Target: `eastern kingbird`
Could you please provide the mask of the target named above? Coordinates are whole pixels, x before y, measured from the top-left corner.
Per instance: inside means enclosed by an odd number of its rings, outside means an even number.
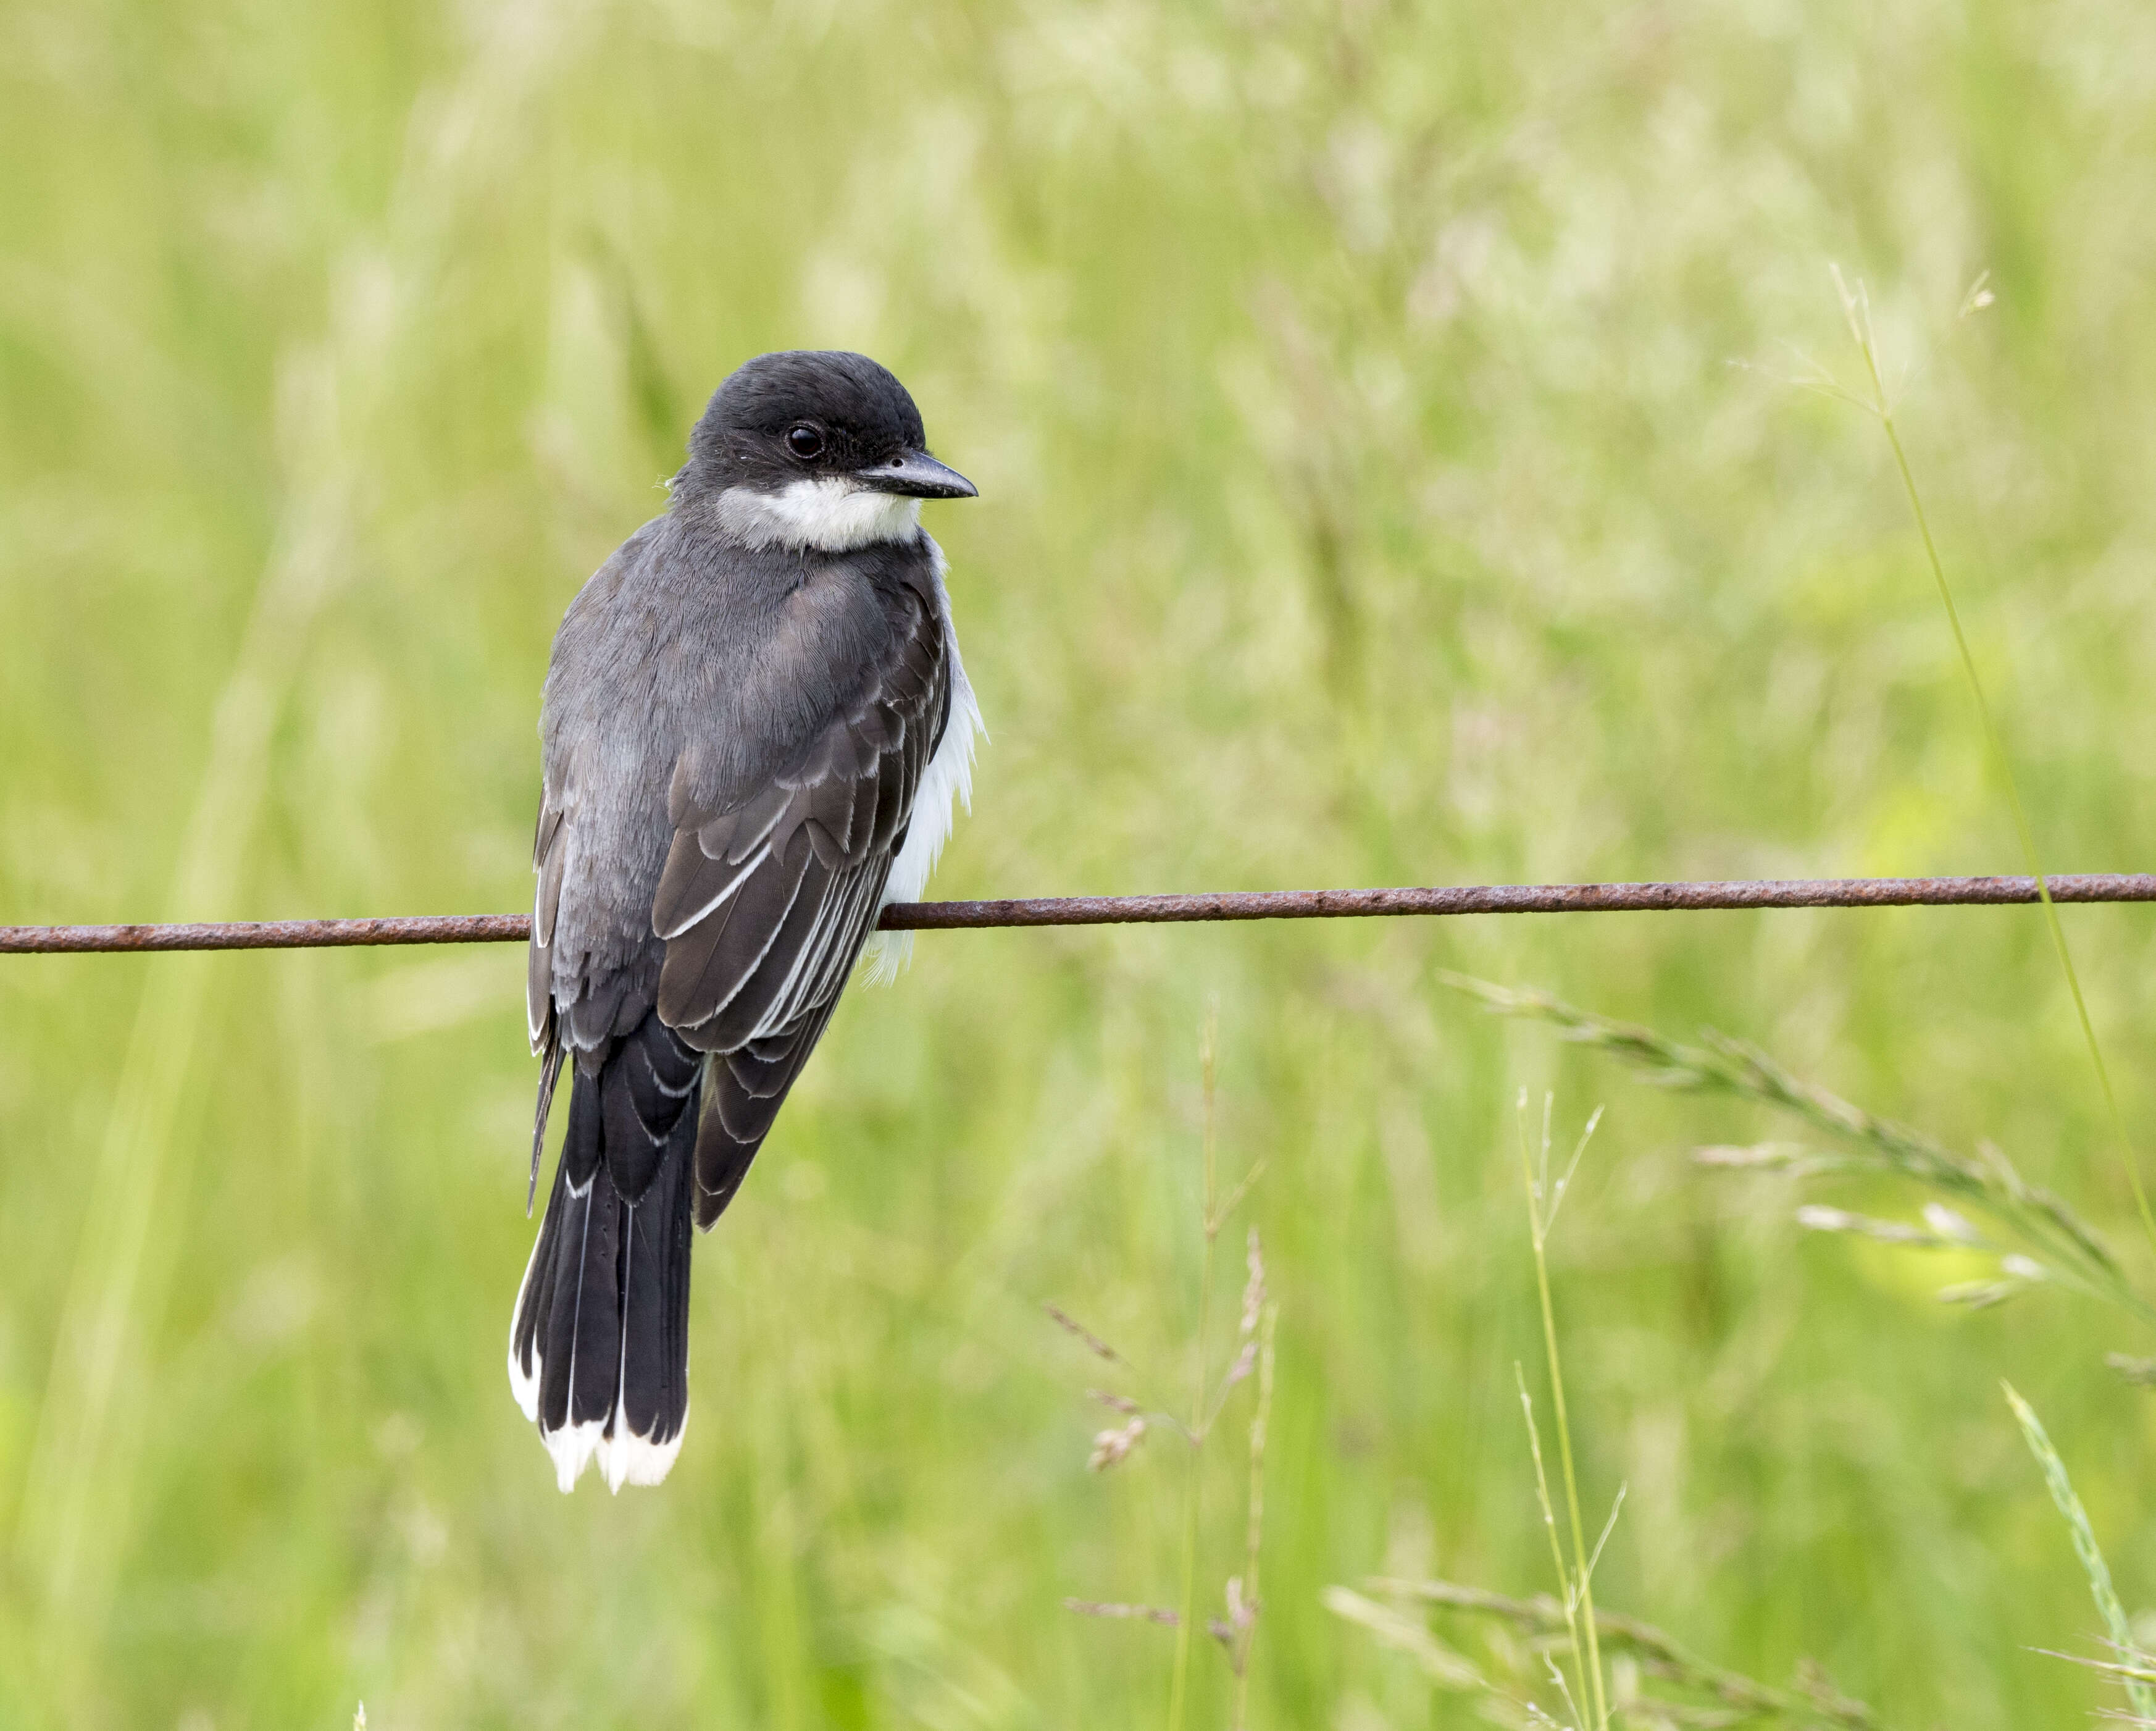
[[[565,1493],[594,1455],[610,1487],[662,1481],[679,1451],[686,1419],[690,1225],[709,1229],[737,1192],[887,903],[918,899],[968,784],[978,711],[949,614],[942,551],[918,524],[921,501],[974,496],[973,484],[930,455],[916,403],[890,371],[858,353],[792,352],[754,358],[725,380],[695,427],[665,513],[633,534],[577,594],[554,640],[542,705],[543,773],[527,989],[530,1036],[542,1065],[532,1155],[533,1190],[556,1079],[566,1058],[574,1062],[567,1128],[543,1222],[516,1302],[507,1361],[513,1391],[552,1453]],[[877,963],[895,970],[905,939],[876,937]]]

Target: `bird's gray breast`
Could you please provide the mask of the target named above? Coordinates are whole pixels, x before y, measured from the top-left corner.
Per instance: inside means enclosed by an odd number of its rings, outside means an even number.
[[[742,548],[696,532],[695,525],[669,516],[644,526],[587,584],[571,605],[555,641],[542,711],[546,807],[562,814],[554,846],[567,851],[554,866],[560,884],[550,948],[553,999],[567,1017],[571,1044],[587,1049],[639,1019],[654,1001],[664,947],[652,932],[652,905],[680,807],[724,810],[769,786],[849,704],[894,636],[937,602],[932,552],[926,540],[833,554]]]

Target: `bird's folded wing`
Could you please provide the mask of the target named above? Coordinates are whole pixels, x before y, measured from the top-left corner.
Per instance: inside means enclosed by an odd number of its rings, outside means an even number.
[[[544,788],[535,832],[534,866],[538,876],[527,955],[527,1002],[528,1030],[534,1055],[542,1055],[557,1045],[552,972],[552,946],[569,849],[562,841],[563,811],[554,801],[552,789]]]
[[[921,598],[908,593],[912,615],[884,655],[869,666],[812,744],[754,794],[719,810],[702,809],[685,796],[675,799],[675,835],[653,907],[654,929],[667,945],[657,1001],[661,1019],[702,1050],[728,1052],[788,1033],[829,1007],[873,927],[892,856],[903,838],[923,770],[947,719],[949,685],[940,618]]]

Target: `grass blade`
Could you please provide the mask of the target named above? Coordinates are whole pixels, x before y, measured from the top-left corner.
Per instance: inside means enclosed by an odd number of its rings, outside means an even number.
[[[2138,1650],[2125,1612],[2083,1507],[2065,1467],[2035,1412],[2009,1383],[2000,1384],[2030,1451],[2041,1467],[2053,1502],[2067,1524],[2077,1556],[2089,1582],[2092,1595],[2116,1654],[2131,1666],[2138,1660]],[[2135,1716],[2144,1722],[2156,1719],[2156,1692],[2145,1682],[2129,1675],[2123,1680]]]
[[[1866,406],[1878,421],[1888,441],[1979,717],[1989,760],[2003,786],[2029,875],[2035,880],[2042,912],[2101,1089],[2144,1232],[2153,1249],[2156,1249],[2156,1222],[2139,1172],[2138,1157],[2123,1115],[2043,867],[2023,800],[1967,638],[1893,414],[1883,380],[1862,284],[1852,293],[1836,269],[1833,274],[1850,330],[1864,358],[1873,392],[1873,402]],[[1980,304],[1981,278],[1964,311]]]

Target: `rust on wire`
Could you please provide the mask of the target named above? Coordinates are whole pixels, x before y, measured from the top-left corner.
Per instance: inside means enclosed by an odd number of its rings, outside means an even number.
[[[1402,916],[2015,905],[2039,901],[2037,881],[2028,876],[2005,876],[1415,887],[902,903],[885,909],[880,928],[903,931]],[[221,950],[521,942],[530,935],[527,915],[438,916],[233,923],[0,927],[0,953]],[[2156,902],[2156,874],[2054,876],[2046,881],[2052,900],[2059,903]]]
[[[354,919],[323,919],[257,922],[38,927],[0,927],[0,953],[159,952],[163,951],[299,948],[526,941],[531,923],[526,915],[465,915]]]

